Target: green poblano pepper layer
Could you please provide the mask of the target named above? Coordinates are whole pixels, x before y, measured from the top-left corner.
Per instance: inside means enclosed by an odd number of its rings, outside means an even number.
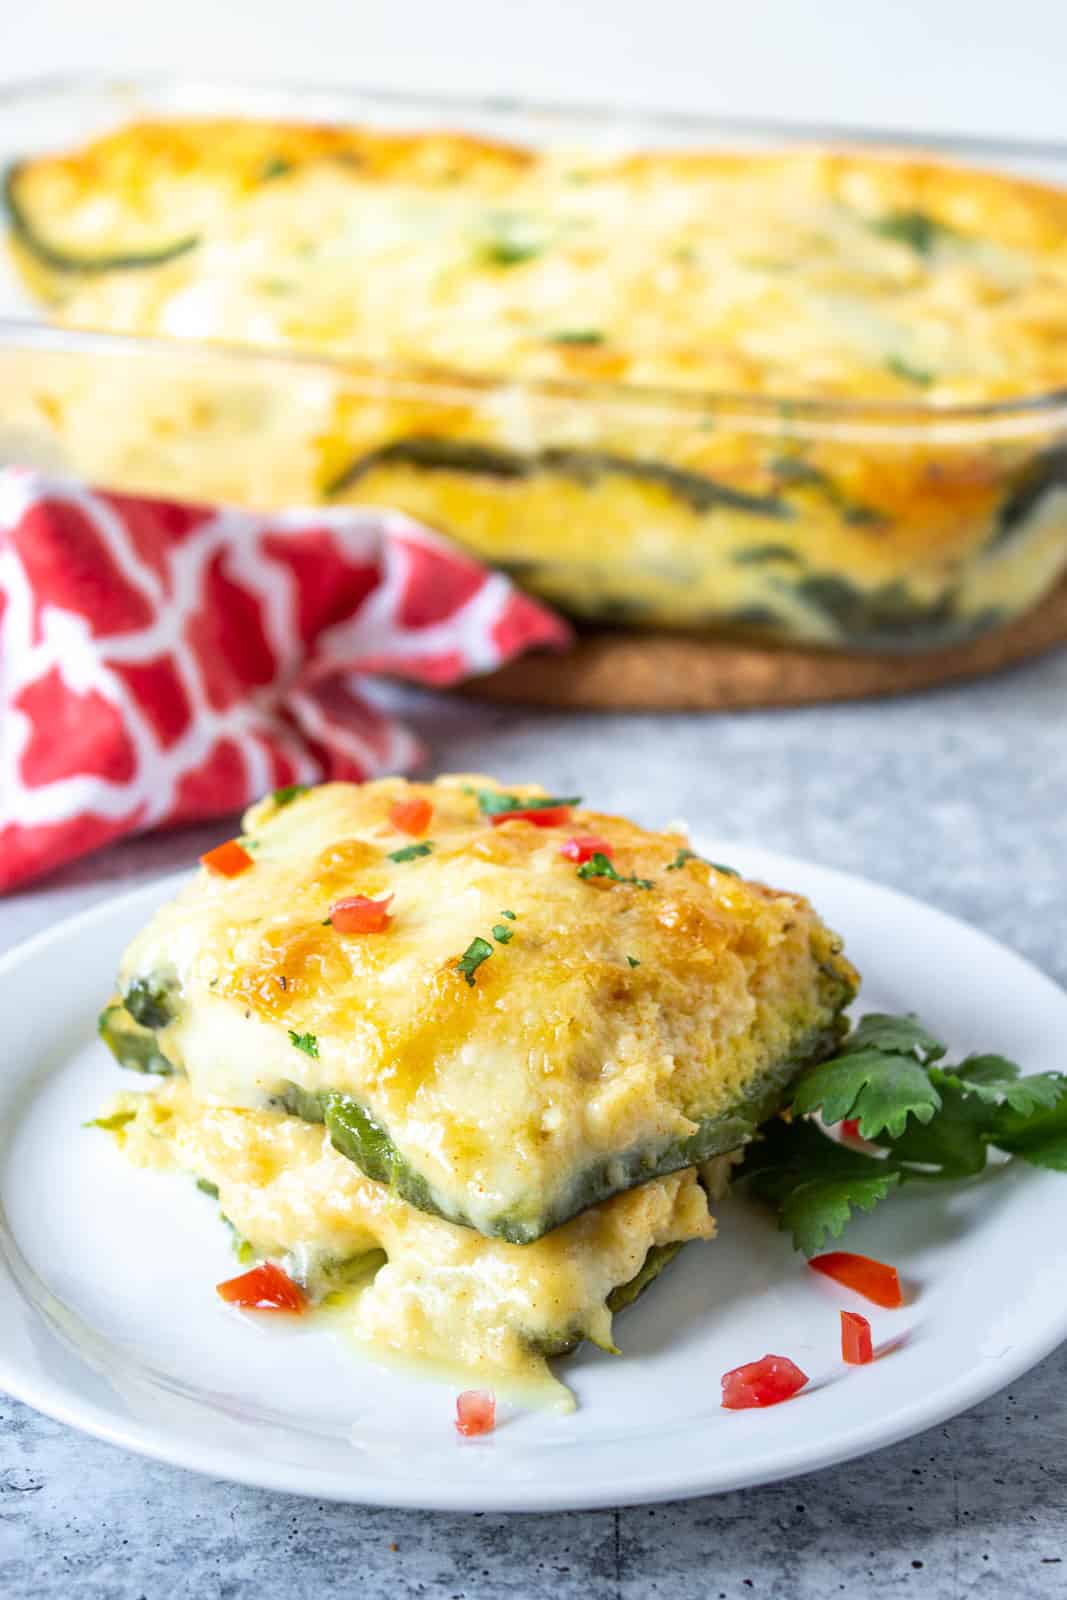
[[[737,1104],[700,1121],[694,1133],[684,1138],[636,1145],[602,1158],[579,1171],[538,1209],[504,1211],[478,1226],[459,1206],[449,1205],[418,1169],[399,1151],[388,1130],[355,1097],[335,1089],[308,1090],[292,1082],[280,1083],[272,1103],[303,1120],[325,1125],[335,1148],[358,1166],[369,1179],[388,1186],[407,1203],[427,1213],[517,1245],[529,1244],[591,1207],[644,1183],[744,1147],[785,1100],[788,1086],[801,1071],[825,1058],[838,1044],[846,1023],[839,1018],[803,1037],[789,1055],[755,1079]],[[152,1027],[165,1026],[172,1016],[168,996],[137,985],[126,997],[137,1018],[118,1002],[108,1007],[100,1021],[100,1033],[120,1064],[136,1071],[166,1074],[174,1069],[155,1045]]]
[[[741,1148],[752,1140],[758,1128],[782,1103],[787,1086],[804,1068],[824,1058],[838,1043],[841,1030],[831,1025],[810,1036],[787,1059],[758,1079],[734,1107],[704,1119],[691,1136],[665,1143],[639,1145],[604,1158],[576,1174],[570,1183],[537,1213],[503,1212],[479,1231],[514,1244],[529,1244],[591,1207],[633,1187]],[[371,1179],[388,1185],[409,1204],[462,1226],[476,1226],[462,1210],[444,1205],[423,1176],[401,1154],[383,1126],[354,1097],[336,1090],[307,1091],[294,1083],[282,1084],[275,1100],[283,1109],[308,1121],[324,1123],[336,1149],[349,1158]]]

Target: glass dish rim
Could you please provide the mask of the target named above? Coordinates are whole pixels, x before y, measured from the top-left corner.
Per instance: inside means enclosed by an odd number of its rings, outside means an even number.
[[[72,353],[183,355],[241,365],[265,363],[324,369],[390,387],[415,386],[422,392],[451,390],[467,398],[509,388],[550,400],[590,401],[612,408],[648,407],[662,423],[670,410],[690,419],[719,412],[736,424],[781,431],[796,423],[817,433],[856,429],[873,438],[989,426],[991,432],[1013,434],[1034,421],[1067,416],[1067,385],[999,400],[940,405],[919,401],[873,401],[645,385],[618,381],[535,377],[396,364],[310,349],[57,326],[40,317],[0,314],[0,350],[32,347]],[[868,148],[964,159],[995,156],[1063,160],[1067,171],[1067,141],[940,133],[727,116],[635,105],[615,107],[584,102],[566,103],[525,96],[460,94],[277,79],[271,81],[151,70],[119,75],[100,70],[41,74],[0,84],[0,117],[23,103],[72,93],[122,96],[139,92],[161,94],[180,92],[225,97],[280,97],[293,100],[293,115],[298,118],[300,97],[323,97],[417,115],[524,117],[610,129],[635,123],[670,131],[824,145],[835,149]]]

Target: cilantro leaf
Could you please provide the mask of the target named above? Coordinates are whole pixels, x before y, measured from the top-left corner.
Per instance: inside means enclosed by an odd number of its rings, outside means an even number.
[[[940,1065],[945,1046],[912,1016],[897,1018],[872,1013],[859,1023],[836,1057],[802,1073],[795,1086],[791,1121],[776,1119],[747,1151],[740,1172],[754,1193],[772,1205],[799,1248],[810,1253],[821,1248],[827,1236],[838,1237],[855,1210],[868,1210],[902,1184],[974,1177],[985,1171],[990,1147],[1048,1169],[1067,1172],[1067,1077],[1052,1072],[1022,1077],[1016,1064],[997,1054],[973,1055],[954,1066]],[[862,1135],[880,1148],[875,1153],[840,1143],[806,1115],[817,1110],[827,1123],[855,1117]]]
[[[1055,1104],[1041,1105],[1027,1112],[1020,1111],[1009,1104],[998,1107],[993,1114],[989,1138],[996,1147],[1031,1164],[1058,1171],[1067,1172],[1067,1080],[1059,1078]],[[1033,1083],[1035,1079],[1022,1079],[1021,1084]]]
[[[883,237],[908,246],[919,255],[929,256],[940,239],[954,238],[954,230],[925,212],[917,209],[902,209],[892,211],[881,217],[870,220],[868,224],[872,231]]]
[[[428,855],[432,853],[434,846],[432,840],[408,845],[388,854],[387,859],[393,862],[400,863],[408,862]]]
[[[919,1060],[927,1062],[940,1059],[945,1053],[945,1046],[922,1025],[914,1014],[895,1016],[879,1013],[868,1013],[855,1026],[838,1053],[843,1054],[869,1049],[916,1055]]]
[[[517,915],[513,910],[505,909],[500,912],[502,917],[511,921],[515,921],[517,919]]]
[[[797,1083],[793,1104],[794,1112],[801,1115],[820,1111],[827,1122],[836,1123],[848,1118],[858,1121],[861,1136],[870,1140],[887,1131],[894,1139],[903,1133],[909,1114],[927,1123],[941,1106],[941,1096],[925,1068],[910,1056],[870,1048],[846,1052],[803,1073]]]
[[[1055,1073],[1034,1074],[1021,1079],[1019,1066],[999,1054],[969,1056],[948,1074],[953,1084],[993,1104],[1005,1103],[1020,1114],[1025,1116],[1041,1107],[1051,1108],[1055,1106],[1063,1089],[1063,1079]]]
[[[752,1191],[777,1209],[780,1229],[791,1233],[795,1247],[810,1256],[823,1248],[828,1237],[839,1238],[855,1210],[868,1211],[898,1187],[901,1175],[886,1162],[837,1143],[810,1121],[774,1119],[763,1131],[763,1138],[749,1147],[738,1176],[748,1180]]]
[[[515,930],[502,923],[498,923],[491,929],[494,939],[501,944],[507,944],[513,938]]]
[[[309,785],[293,784],[274,789],[271,797],[276,807],[280,809],[288,805],[293,801],[308,792]]]
[[[987,1163],[991,1109],[980,1100],[969,1096],[952,1082],[951,1075],[932,1067],[931,1080],[941,1097],[940,1110],[926,1123],[911,1117],[898,1137],[880,1136],[875,1142],[886,1147],[891,1162],[901,1170],[903,1178],[926,1181],[964,1178],[982,1173]]]
[[[670,871],[680,870],[690,860],[705,862],[705,858],[701,857],[698,853],[687,848],[679,848],[673,861],[668,864],[665,870]]]
[[[316,1036],[309,1032],[301,1034],[289,1029],[288,1034],[291,1045],[313,1058],[318,1058],[319,1054],[318,1041]]]
[[[581,804],[581,796],[560,797],[552,796],[526,797],[512,793],[505,793],[494,790],[480,789],[476,793],[480,813],[485,816],[500,815],[515,811],[529,811],[577,806]]]
[[[463,973],[469,986],[474,987],[476,979],[475,975],[479,966],[493,954],[493,945],[482,937],[475,937],[456,964],[457,970]]]
[[[590,859],[577,868],[577,876],[584,880],[599,878],[605,878],[618,883],[628,883],[642,889],[649,890],[653,888],[653,881],[635,876],[620,875],[608,856],[601,852],[595,852]]]
[[[638,968],[641,964],[640,959],[628,954],[626,957],[627,962],[631,969]]]

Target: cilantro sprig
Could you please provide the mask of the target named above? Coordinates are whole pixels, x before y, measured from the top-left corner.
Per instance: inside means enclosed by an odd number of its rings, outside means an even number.
[[[310,786],[301,784],[292,784],[275,789],[272,793],[271,797],[275,807],[279,809],[283,808],[308,792]]]
[[[475,987],[477,969],[494,953],[492,944],[487,940],[479,936],[474,938],[456,964],[457,970],[463,974],[469,987]]]
[[[778,1213],[780,1227],[791,1233],[796,1247],[809,1255],[821,1250],[829,1237],[838,1238],[856,1211],[868,1211],[903,1185],[973,1178],[985,1171],[991,1149],[1052,1170],[1067,1172],[1067,1078],[1054,1072],[1022,1076],[1017,1064],[998,1054],[971,1055],[954,1066],[945,1065],[945,1046],[915,1018],[872,1014],[862,1019],[835,1057],[805,1071],[795,1084],[789,1119],[774,1119],[747,1152],[739,1176]],[[854,1120],[867,1148],[835,1140],[825,1125]]]
[[[293,1046],[309,1056],[317,1059],[319,1055],[319,1048],[317,1036],[311,1032],[299,1033],[293,1030],[288,1030],[288,1039]]]
[[[650,890],[654,887],[654,881],[636,876],[627,876],[619,873],[608,856],[601,852],[595,852],[589,859],[577,868],[577,876],[584,880],[603,878],[619,883],[631,884],[641,889]]]
[[[666,867],[667,872],[680,870],[691,860],[711,866],[718,873],[737,878],[742,876],[737,870],[725,864],[714,862],[687,847],[680,847],[674,858]]]
[[[475,790],[479,810],[483,816],[501,815],[517,811],[533,811],[572,807],[581,805],[581,796],[558,797],[554,796],[526,796],[487,789]]]
[[[396,863],[404,863],[427,856],[432,853],[434,846],[433,841],[426,841],[410,844],[388,854],[387,859]]]

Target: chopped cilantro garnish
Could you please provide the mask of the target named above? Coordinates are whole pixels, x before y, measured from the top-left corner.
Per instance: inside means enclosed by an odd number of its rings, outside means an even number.
[[[913,1018],[875,1014],[864,1018],[833,1059],[805,1071],[796,1083],[789,1122],[775,1118],[748,1152],[741,1172],[756,1193],[776,1208],[781,1227],[791,1232],[796,1246],[810,1255],[823,1247],[827,1238],[839,1236],[855,1211],[870,1209],[902,1185],[974,1177],[985,1171],[990,1147],[1040,1166],[1067,1171],[1067,1078],[1054,1072],[1021,1077],[1018,1065],[998,1055],[973,1055],[953,1067],[943,1065],[944,1046]],[[860,1136],[879,1147],[877,1154],[835,1140],[806,1114],[817,1111],[826,1125],[854,1119]]]
[[[538,256],[544,248],[546,242],[543,229],[536,218],[515,211],[503,211],[486,214],[484,220],[481,254],[488,265],[506,268],[522,264]]]
[[[212,1198],[218,1199],[219,1195],[219,1190],[216,1184],[207,1179],[198,1177],[196,1180],[196,1185],[197,1189]]]
[[[434,846],[432,841],[417,842],[402,848],[388,854],[387,859],[394,862],[401,863],[411,861],[429,855],[432,851]]]
[[[607,855],[596,851],[590,859],[577,868],[577,875],[583,879],[606,878],[619,883],[629,883],[639,888],[648,890],[653,887],[653,881],[635,876],[620,875]]]
[[[684,847],[679,849],[673,861],[667,865],[666,871],[680,870],[689,860],[695,860],[710,866],[719,873],[734,877],[740,877],[740,873],[735,869],[719,863],[713,862],[693,851]]]
[[[869,227],[880,236],[908,246],[920,255],[927,256],[931,254],[940,237],[950,238],[954,236],[954,231],[925,212],[918,210],[898,210],[869,222]]]
[[[319,1054],[318,1041],[316,1036],[309,1032],[300,1034],[292,1030],[288,1030],[288,1037],[293,1046],[313,1058],[318,1058]]]
[[[629,954],[626,957],[627,962],[631,968],[638,968],[641,964],[639,959]]]
[[[502,922],[493,926],[492,931],[493,936],[500,944],[508,944],[514,936],[514,930]]]
[[[500,912],[502,917],[512,921],[516,920],[516,913],[511,910],[505,909]]]
[[[892,355],[886,363],[891,372],[902,379],[921,387],[927,387],[934,381],[933,376],[929,371],[916,367],[903,358],[897,355]]]
[[[594,329],[566,329],[548,335],[549,342],[557,345],[587,347],[597,346],[605,343],[605,336],[601,331]]]
[[[267,182],[284,176],[294,170],[294,163],[284,157],[276,156],[266,160],[260,169],[259,176],[261,182]]]
[[[530,811],[577,806],[581,804],[581,796],[560,797],[552,796],[538,796],[528,797],[493,790],[481,789],[476,791],[480,813],[486,816],[499,815],[515,811]]]
[[[299,797],[308,792],[309,785],[293,784],[274,789],[271,797],[275,806],[280,809],[286,806]]]
[[[493,945],[482,937],[476,937],[471,942],[462,956],[457,963],[457,969],[464,975],[469,986],[473,987],[475,983],[475,974],[478,967],[493,954]]]

